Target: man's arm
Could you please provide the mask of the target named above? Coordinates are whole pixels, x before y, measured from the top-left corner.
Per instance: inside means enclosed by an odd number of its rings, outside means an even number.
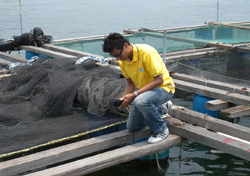
[[[120,99],[124,101],[120,106],[119,108],[126,108],[135,98],[135,94],[133,92],[135,88],[135,86],[131,79],[128,79],[126,89],[122,98]],[[163,78],[162,74],[155,77],[154,76],[154,80],[149,83],[148,84],[137,91],[136,91],[138,95],[147,91],[155,89],[157,87],[158,87],[163,84]]]
[[[131,79],[132,78],[128,78],[127,81],[127,83],[126,88],[124,92],[123,97],[128,94],[133,92],[135,89],[135,85]]]

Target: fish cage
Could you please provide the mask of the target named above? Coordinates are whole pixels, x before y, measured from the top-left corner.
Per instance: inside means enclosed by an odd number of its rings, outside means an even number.
[[[109,99],[121,97],[126,85],[126,80],[122,77],[120,72],[111,65],[103,67],[98,67],[88,70],[81,65],[75,65],[75,59],[55,58],[51,59],[49,58],[43,62],[31,65],[24,65],[20,67],[16,67],[11,77],[0,78],[0,115],[1,119],[0,124],[0,158],[4,160],[27,152],[31,152],[37,149],[46,148],[63,143],[77,140],[79,138],[94,136],[119,130],[119,124],[125,124],[129,110],[120,110],[109,105]],[[230,26],[220,24],[210,25],[208,24],[203,26],[190,28],[153,30],[140,29],[132,34],[127,32],[124,36],[133,44],[148,44],[156,48],[159,53],[166,57],[166,67],[172,73],[178,73],[196,76],[197,77],[240,86],[247,89],[250,87],[249,73],[250,57],[250,52],[242,51],[242,47],[248,46],[250,39],[250,32],[247,28],[248,24],[233,24]],[[71,39],[54,41],[53,45],[59,46],[96,55],[106,58],[111,57],[102,51],[103,36],[78,39]],[[212,47],[210,43],[214,43],[224,47]],[[245,29],[236,27],[243,25]],[[162,47],[165,41],[166,48]],[[166,36],[163,35],[166,30]]]

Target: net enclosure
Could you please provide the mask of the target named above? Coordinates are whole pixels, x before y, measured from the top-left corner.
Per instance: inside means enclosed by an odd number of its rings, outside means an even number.
[[[101,66],[96,66],[91,69],[87,69],[81,64],[74,64],[76,60],[72,58],[59,58],[55,57],[51,59],[38,59],[31,65],[26,65],[15,68],[10,77],[4,77],[0,79],[0,157],[2,158],[44,146],[96,132],[104,128],[117,125],[126,121],[128,110],[121,110],[109,105],[109,99],[121,97],[125,89],[126,81],[122,76],[120,71],[111,65]],[[250,58],[250,54],[221,48],[221,52],[210,55],[187,57],[183,57],[177,61],[166,61],[166,65],[169,71],[173,71],[192,75],[204,78],[240,85],[244,87],[250,87],[249,72]],[[242,29],[220,25],[209,25],[207,26],[167,31],[166,40],[166,49],[167,53],[182,51],[186,51],[193,49],[206,48],[208,43],[214,41],[228,44],[245,43],[250,41],[250,31],[246,29]],[[107,53],[102,52],[103,38],[95,38],[81,40],[69,40],[53,41],[55,45],[86,52],[107,57]],[[133,44],[145,43],[154,46],[161,55],[163,52],[163,33],[155,31],[146,32],[142,31],[132,35],[124,35]]]
[[[126,120],[127,111],[121,111],[114,107],[110,107],[108,99],[121,97],[125,88],[126,80],[120,76],[120,72],[110,66],[101,67],[101,66],[87,70],[80,64],[76,65],[74,60],[67,58],[54,58],[45,60],[41,62],[38,60],[31,65],[16,67],[14,71],[10,77],[3,77],[0,81],[0,128],[1,134],[0,151],[2,155],[11,152],[44,144],[45,143],[74,135],[78,135],[102,127]],[[111,111],[115,113],[121,113],[121,115],[110,114],[105,111]],[[76,109],[78,104],[82,105]],[[83,106],[87,108],[80,108]]]

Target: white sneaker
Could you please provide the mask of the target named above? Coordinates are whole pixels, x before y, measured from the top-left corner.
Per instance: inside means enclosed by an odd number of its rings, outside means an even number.
[[[149,139],[148,138],[148,143],[152,143],[151,144],[160,142],[166,138],[167,138],[168,134],[169,136],[169,131],[167,127],[163,132],[157,133],[153,133]]]
[[[166,112],[167,114],[171,114],[170,113],[172,106],[172,101],[170,100],[166,102],[163,104],[167,107]]]

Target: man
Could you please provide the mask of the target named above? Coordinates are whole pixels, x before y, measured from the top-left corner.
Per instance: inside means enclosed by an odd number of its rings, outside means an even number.
[[[104,52],[108,52],[119,61],[119,65],[124,76],[127,80],[127,83],[125,91],[121,99],[123,102],[119,108],[127,108],[133,100],[133,105],[130,112],[127,123],[127,127],[130,132],[137,131],[148,125],[153,132],[151,136],[148,140],[149,143],[156,143],[161,141],[167,137],[169,133],[166,123],[162,120],[161,116],[164,112],[162,104],[166,102],[172,98],[175,91],[173,80],[170,76],[158,52],[151,46],[144,44],[133,45],[124,37],[118,33],[111,33],[104,39],[103,50]],[[135,87],[137,87],[138,91],[135,91]]]

